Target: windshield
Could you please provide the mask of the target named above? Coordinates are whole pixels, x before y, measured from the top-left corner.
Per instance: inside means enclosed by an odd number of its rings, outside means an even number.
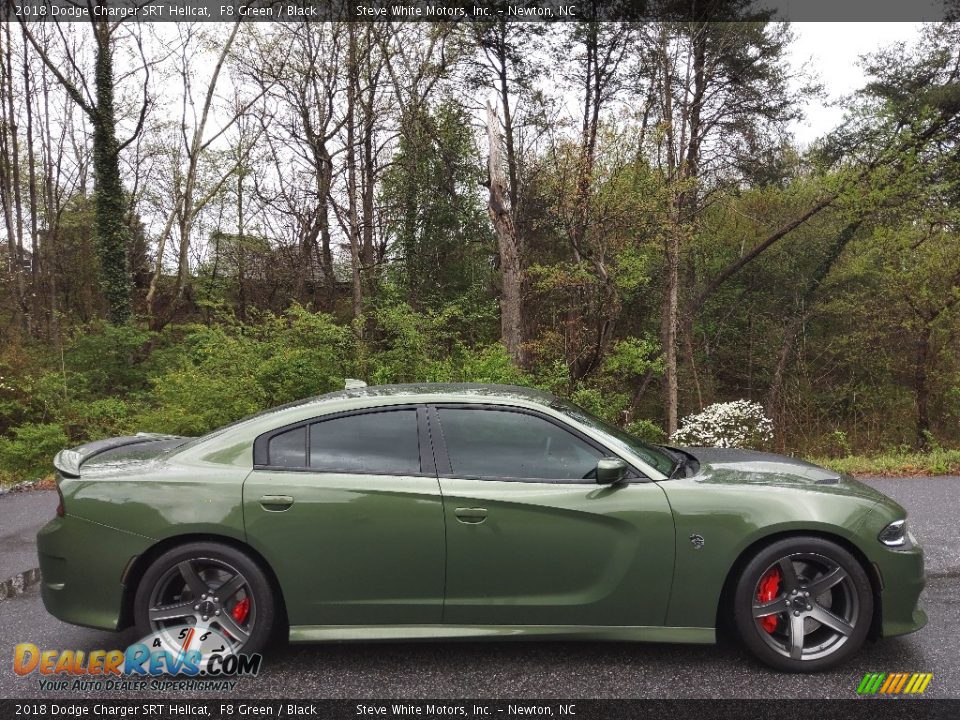
[[[592,429],[599,431],[608,436],[610,443],[638,456],[648,464],[668,477],[676,464],[674,456],[663,448],[645,442],[621,429],[609,424],[598,418],[569,401],[558,399],[551,403],[551,407]]]

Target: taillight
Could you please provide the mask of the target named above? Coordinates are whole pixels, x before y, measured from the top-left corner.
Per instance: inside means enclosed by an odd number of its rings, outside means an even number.
[[[58,504],[56,508],[56,515],[59,517],[64,517],[65,513],[64,502],[63,496],[59,484],[57,487],[58,500],[59,498]]]

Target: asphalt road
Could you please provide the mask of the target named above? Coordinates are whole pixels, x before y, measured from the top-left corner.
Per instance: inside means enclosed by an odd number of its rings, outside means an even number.
[[[851,698],[864,672],[933,672],[934,678],[923,697],[960,697],[960,529],[957,524],[960,492],[960,477],[869,480],[870,484],[895,498],[909,510],[913,531],[927,551],[928,585],[922,600],[931,621],[921,633],[869,643],[852,661],[836,671],[814,675],[784,675],[760,667],[733,643],[704,646],[583,642],[395,643],[281,646],[268,655],[259,677],[240,680],[232,697],[433,698]],[[14,645],[30,641],[43,648],[73,649],[122,648],[137,639],[135,633],[115,634],[63,625],[45,613],[35,588],[0,604],[0,698],[79,697],[76,692],[39,691],[36,676],[18,677],[10,669]],[[0,537],[6,537],[10,500],[17,502],[18,523],[41,523],[54,512],[55,496],[47,492],[33,499],[0,498]],[[88,695],[103,697],[124,697],[121,692]],[[217,697],[218,693],[197,693],[197,697]]]
[[[35,538],[38,529],[54,514],[57,503],[56,493],[52,491],[43,492],[23,492],[0,496],[0,582],[18,573],[31,569],[37,565]]]

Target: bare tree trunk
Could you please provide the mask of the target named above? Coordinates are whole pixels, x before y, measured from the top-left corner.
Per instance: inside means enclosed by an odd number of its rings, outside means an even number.
[[[363,114],[362,131],[361,177],[362,225],[362,248],[361,257],[364,270],[367,292],[372,295],[375,289],[376,279],[376,264],[374,242],[374,200],[376,177],[376,160],[374,148],[375,118],[375,106],[377,85],[380,69],[374,66],[373,53],[374,44],[371,35],[371,27],[368,23],[365,27],[365,61],[367,86],[364,99],[361,104]]]
[[[349,237],[353,284],[353,318],[359,318],[362,313],[362,285],[361,280],[360,235],[357,204],[357,167],[355,133],[358,80],[358,72],[356,34],[355,26],[351,23],[348,30],[349,40],[347,111],[346,128],[347,132],[346,149],[347,154]]]
[[[798,334],[808,316],[805,311],[790,320],[784,330],[784,337],[776,362],[765,404],[765,411],[768,417],[775,418],[777,408],[784,383],[787,365],[792,357],[794,345]]]
[[[681,323],[682,327],[681,331],[686,357],[686,361],[690,369],[692,381],[696,394],[699,409],[703,411],[704,403],[702,389],[697,368],[693,341],[694,331],[693,318],[687,315]]]
[[[333,310],[336,301],[337,291],[336,279],[333,269],[329,212],[330,202],[330,189],[332,182],[332,160],[324,148],[322,172],[318,173],[319,230],[320,242],[319,254],[320,264],[324,277],[326,297],[325,301],[327,309]]]
[[[661,344],[663,349],[664,369],[663,399],[665,427],[667,434],[671,435],[677,430],[678,422],[677,334],[678,318],[679,252],[679,233],[677,227],[668,228],[665,243],[666,268],[664,276],[664,289],[661,307]]]
[[[522,300],[521,293],[522,275],[514,222],[508,200],[508,187],[501,155],[501,139],[499,119],[492,105],[487,103],[487,131],[489,146],[489,192],[488,211],[497,236],[502,279],[501,310],[501,339],[514,362],[522,364]]]
[[[663,402],[665,429],[669,437],[677,430],[678,420],[677,338],[678,316],[679,256],[680,252],[679,201],[676,185],[677,179],[677,148],[675,144],[673,121],[673,69],[670,57],[667,29],[665,25],[661,31],[660,48],[661,73],[662,77],[661,100],[663,104],[664,130],[667,158],[667,178],[670,185],[670,200],[667,212],[669,225],[664,240],[665,261],[664,286],[661,307],[661,343],[664,359]]]
[[[929,383],[928,368],[932,330],[929,322],[925,322],[922,327],[916,345],[916,355],[913,384],[917,414],[916,425],[917,447],[922,448],[928,448],[930,444],[929,438],[931,429],[929,407]]]
[[[31,290],[30,297],[31,317],[34,321],[34,332],[38,332],[36,326],[41,313],[42,296],[39,290],[40,280],[41,260],[38,243],[38,218],[37,181],[35,161],[34,142],[33,92],[31,88],[31,72],[27,50],[27,40],[24,33],[23,40],[23,64],[24,102],[26,113],[26,129],[28,168],[28,190],[31,237]]]
[[[44,242],[46,280],[48,284],[47,292],[49,300],[48,338],[60,346],[59,320],[58,316],[56,259],[58,250],[59,212],[56,201],[53,153],[53,146],[49,100],[50,91],[46,69],[44,67],[41,78],[43,105],[43,114],[42,133],[44,149],[44,199],[46,219]]]
[[[246,285],[244,218],[244,208],[243,203],[244,197],[243,184],[244,174],[240,171],[237,178],[237,201],[238,223],[237,250],[238,272],[238,315],[241,322],[246,322],[247,310]]]
[[[28,335],[32,332],[30,312],[23,274],[24,259],[23,250],[23,215],[20,170],[19,142],[14,100],[14,84],[10,24],[4,22],[5,48],[3,61],[6,95],[6,107],[7,115],[5,124],[8,135],[8,144],[4,152],[6,200],[4,209],[8,232],[8,257],[22,329]]]

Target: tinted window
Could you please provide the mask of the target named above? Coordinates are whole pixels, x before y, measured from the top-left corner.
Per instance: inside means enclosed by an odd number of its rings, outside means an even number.
[[[420,473],[420,463],[416,411],[412,409],[352,415],[316,423],[310,426],[310,466],[312,470],[381,473],[402,475]]]
[[[274,436],[270,439],[268,451],[270,465],[280,467],[294,467],[301,468],[306,466],[306,427],[299,427]]]
[[[648,464],[666,475],[671,475],[675,459],[661,448],[657,446],[649,444],[630,434],[597,418],[581,408],[567,401],[558,398],[550,404],[553,409],[557,410],[591,428],[606,434],[614,446],[618,445],[637,455]]]
[[[453,474],[460,476],[520,478],[552,480],[588,478],[592,476],[601,453],[571,433],[542,418],[517,412],[482,409],[437,408]]]

